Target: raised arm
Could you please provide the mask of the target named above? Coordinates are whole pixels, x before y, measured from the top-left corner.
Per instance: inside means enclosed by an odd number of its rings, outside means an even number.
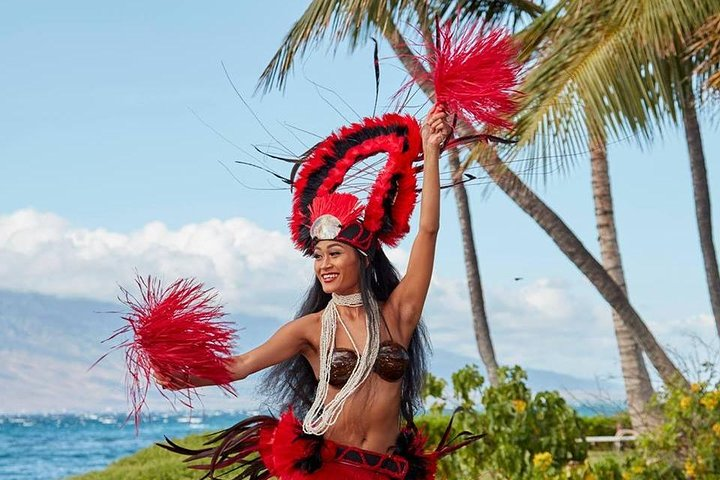
[[[419,224],[418,232],[412,246],[406,274],[388,300],[400,323],[399,327],[405,336],[409,336],[416,326],[422,312],[432,275],[439,222],[440,199],[439,166],[440,145],[449,136],[450,128],[447,120],[448,116],[442,106],[436,105],[429,113],[422,126],[422,130],[424,165]]]

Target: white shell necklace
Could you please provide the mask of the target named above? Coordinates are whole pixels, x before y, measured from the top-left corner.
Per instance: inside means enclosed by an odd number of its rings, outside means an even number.
[[[317,389],[315,398],[303,421],[303,430],[305,434],[323,435],[337,420],[343,408],[345,402],[361,385],[367,378],[372,371],[379,351],[380,335],[378,320],[380,316],[378,305],[372,295],[368,307],[374,315],[368,315],[366,309],[366,343],[361,354],[337,309],[337,305],[352,307],[358,307],[363,306],[361,294],[341,295],[333,293],[331,298],[321,317],[320,354],[320,369]],[[325,404],[329,390],[330,373],[332,364],[332,354],[335,347],[335,338],[337,323],[341,324],[349,338],[357,356],[357,361],[347,381],[333,399]],[[369,321],[372,317],[376,321]]]

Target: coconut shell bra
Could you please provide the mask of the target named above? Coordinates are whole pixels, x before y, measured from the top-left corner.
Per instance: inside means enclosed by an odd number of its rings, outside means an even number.
[[[391,340],[381,342],[378,354],[373,370],[377,374],[384,380],[390,382],[395,382],[400,380],[404,374],[409,362],[409,356],[407,350],[401,345]],[[344,348],[336,348],[333,352],[329,383],[333,387],[340,388],[346,383],[357,362],[357,354],[352,350]]]

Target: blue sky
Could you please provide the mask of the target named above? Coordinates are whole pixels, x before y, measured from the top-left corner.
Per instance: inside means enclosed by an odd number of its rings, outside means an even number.
[[[252,97],[256,79],[307,2],[198,2],[176,1],[106,3],[73,1],[69,2],[15,2],[5,6],[0,24],[0,251],[6,266],[0,268],[0,288],[112,300],[116,282],[126,282],[136,268],[148,273],[195,274],[232,291],[239,308],[257,309],[279,318],[290,313],[303,284],[301,277],[280,291],[272,290],[284,268],[311,269],[305,259],[292,260],[283,241],[290,200],[287,192],[246,190],[221,166],[222,162],[248,185],[266,186],[266,175],[233,165],[233,160],[247,160],[253,144],[274,143],[233,92],[220,64],[224,62],[235,83],[271,132],[296,154],[315,141],[314,136],[289,131],[285,123],[322,135],[359,117],[329,92],[330,107],[321,99],[310,79],[334,90],[361,115],[371,115],[374,92],[370,45],[349,55],[343,46],[334,58],[323,43],[298,64],[285,92]],[[500,361],[587,375],[618,375],[609,312],[594,290],[531,219],[498,190],[475,187],[469,191],[491,323]],[[628,141],[611,145],[610,160],[620,243],[632,302],[662,342],[686,352],[686,332],[714,338],[695,222],[687,154],[681,131],[671,130],[644,152]],[[426,315],[436,342],[459,345],[463,352],[472,352],[470,321],[464,304],[464,269],[452,194],[445,197],[434,289]],[[588,162],[582,155],[568,174],[551,177],[536,186],[543,199],[560,214],[593,253],[597,251]],[[720,146],[716,124],[703,117],[703,129],[716,228],[720,228],[717,157]],[[386,103],[403,79],[387,45],[382,43],[383,68],[380,102]],[[232,230],[234,240],[203,250],[198,235],[217,238]],[[245,151],[236,150],[201,123],[192,110]],[[231,265],[235,254],[243,257],[236,277],[216,265]],[[410,246],[406,240],[395,255],[401,265]],[[237,242],[239,232],[256,232],[248,241]],[[248,302],[252,297],[268,298],[265,306]],[[189,236],[201,245],[188,253]],[[239,245],[246,249],[242,254],[226,251]]]

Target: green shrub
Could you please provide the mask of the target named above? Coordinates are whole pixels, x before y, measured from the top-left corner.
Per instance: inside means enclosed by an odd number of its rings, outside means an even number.
[[[628,470],[626,477],[630,479],[680,478],[701,479],[720,479],[720,384],[716,383],[712,385],[708,382],[698,382],[691,385],[689,389],[681,385],[672,386],[659,392],[654,399],[655,407],[660,409],[664,418],[663,424],[639,439],[635,454],[628,461],[627,468],[635,468],[636,472]]]
[[[581,470],[586,469],[587,445],[581,440],[584,436],[583,425],[577,414],[557,392],[543,392],[533,395],[525,384],[527,374],[519,367],[499,369],[500,383],[496,386],[483,386],[484,380],[475,365],[468,365],[452,375],[453,401],[465,411],[457,416],[453,431],[465,430],[476,433],[481,432],[487,434],[484,439],[457,452],[442,462],[439,467],[440,477],[455,479],[473,478],[524,479],[547,478],[562,474],[564,478],[582,478]],[[442,394],[444,381],[430,376],[425,392],[431,401],[427,416],[417,422],[424,425],[430,437],[430,445],[438,441],[447,423],[442,421],[442,414],[448,405]],[[482,407],[482,411],[476,410],[476,400]]]
[[[706,381],[694,383],[689,387],[681,384],[665,387],[654,396],[652,408],[656,408],[662,415],[663,423],[657,427],[639,437],[635,449],[621,460],[607,458],[592,465],[591,472],[597,480],[669,480],[676,479],[707,480],[720,479],[720,383]]]
[[[453,432],[464,431],[487,434],[485,438],[455,453],[440,463],[438,478],[457,479],[570,480],[661,480],[676,479],[707,480],[720,479],[720,383],[707,381],[695,383],[689,387],[678,385],[664,388],[655,396],[653,408],[662,413],[664,421],[660,426],[638,438],[635,449],[622,455],[594,452],[593,461],[588,461],[586,443],[577,440],[589,435],[613,434],[618,420],[627,426],[627,416],[582,419],[556,392],[541,392],[533,395],[526,385],[526,374],[518,367],[499,369],[500,384],[494,387],[486,385],[476,366],[467,366],[452,375],[452,399],[444,398],[447,382],[430,375],[423,390],[429,405],[427,414],[418,418],[417,423],[429,437],[428,447],[436,446],[451,419],[447,412],[451,402],[465,410],[454,418]],[[151,447],[114,463],[105,470],[74,477],[73,480],[188,480],[198,478],[202,473],[187,468],[181,457],[156,447]],[[199,447],[204,437],[194,436],[180,441],[184,446]]]

